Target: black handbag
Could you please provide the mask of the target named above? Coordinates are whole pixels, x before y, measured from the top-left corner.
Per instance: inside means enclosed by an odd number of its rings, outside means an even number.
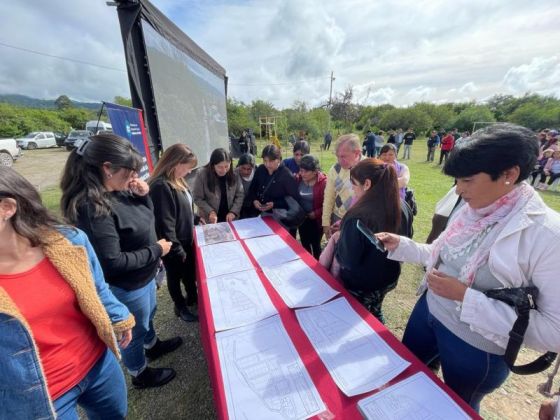
[[[404,199],[410,208],[413,216],[416,216],[417,214],[418,209],[416,200],[414,195],[414,191],[413,189],[409,189],[407,188],[405,192],[405,197]]]
[[[552,352],[548,352],[542,355],[534,361],[528,364],[515,366],[514,364],[523,341],[524,336],[528,326],[530,310],[537,309],[536,302],[538,295],[538,288],[532,286],[528,287],[491,289],[484,292],[487,297],[501,301],[506,303],[514,308],[518,317],[509,333],[509,339],[504,357],[505,361],[512,372],[521,375],[528,375],[541,372],[549,368],[557,357],[557,353]]]

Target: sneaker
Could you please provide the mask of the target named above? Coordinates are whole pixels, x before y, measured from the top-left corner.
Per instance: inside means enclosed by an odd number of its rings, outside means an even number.
[[[176,373],[173,369],[169,368],[155,368],[147,367],[137,376],[132,378],[131,382],[134,387],[138,389],[153,388],[162,386],[166,384],[176,377]]]
[[[170,339],[161,341],[158,337],[155,345],[149,349],[145,349],[145,354],[146,358],[150,361],[154,361],[162,356],[175,350],[183,344],[183,339],[180,337],[175,337]]]
[[[181,319],[186,322],[194,322],[198,321],[198,316],[194,314],[186,307],[181,308],[179,309],[176,305],[174,309],[175,311],[176,316],[177,316]]]

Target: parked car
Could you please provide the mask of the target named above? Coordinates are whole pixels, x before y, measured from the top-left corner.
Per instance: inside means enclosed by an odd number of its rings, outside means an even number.
[[[32,132],[22,138],[17,138],[17,146],[23,149],[33,150],[34,149],[40,148],[57,147],[55,136],[53,132]]]
[[[21,151],[18,147],[15,139],[0,139],[0,165],[5,166],[11,167],[13,164],[13,162],[22,156]]]
[[[70,151],[74,148],[78,146],[80,142],[92,135],[93,134],[89,131],[85,130],[72,130],[68,135],[68,136],[64,142],[66,149]],[[78,144],[75,143],[78,142]]]
[[[99,132],[104,131],[112,132],[112,125],[103,121],[93,120],[86,122],[85,128],[88,132],[89,131],[94,134],[98,134]]]
[[[54,132],[56,143],[58,147],[63,147],[64,145],[64,141],[66,140],[67,136],[65,133],[61,132]]]

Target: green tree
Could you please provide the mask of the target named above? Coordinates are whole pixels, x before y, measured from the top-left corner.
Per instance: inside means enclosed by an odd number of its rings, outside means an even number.
[[[359,111],[356,105],[352,103],[353,95],[353,86],[348,86],[343,93],[338,93],[333,100],[331,105],[330,112],[332,119],[341,123],[342,128],[351,132],[353,124],[356,120],[359,114]]]
[[[517,108],[510,116],[509,120],[514,123],[536,130],[549,127],[556,127],[560,126],[560,103],[559,105],[552,103],[541,105],[534,103],[525,103]]]
[[[258,126],[250,116],[249,107],[245,104],[232,98],[228,98],[226,103],[229,133],[237,137],[241,135],[242,131],[247,128],[252,128],[256,133]]]
[[[384,130],[396,129],[401,128],[405,130],[412,127],[415,132],[420,134],[425,132],[434,125],[430,115],[424,111],[413,107],[407,108],[397,108],[385,111],[378,123],[380,128]]]
[[[66,122],[67,128],[80,129],[84,129],[87,121],[97,119],[97,115],[95,111],[85,109],[81,108],[67,108],[57,112],[59,117]]]
[[[311,113],[308,108],[307,104],[303,101],[295,101],[291,108],[283,110],[282,114],[286,119],[287,129],[288,133],[298,133],[301,131],[308,133],[310,140],[319,137],[321,130],[317,121],[313,118]]]
[[[252,119],[258,124],[260,117],[269,117],[278,115],[279,111],[274,107],[272,103],[258,99],[260,100],[253,100],[249,108],[249,112]]]
[[[444,129],[451,128],[456,117],[456,115],[453,110],[450,104],[437,105],[430,103],[423,102],[414,104],[412,108],[422,111],[429,115],[432,121],[433,128],[440,128]]]
[[[130,98],[126,98],[121,96],[115,96],[114,99],[114,103],[120,105],[124,106],[133,107],[132,101]]]
[[[57,109],[61,110],[69,108],[73,106],[72,102],[67,95],[60,95],[55,101],[54,103]]]
[[[457,117],[453,123],[453,126],[457,128],[461,131],[469,131],[473,130],[474,122],[495,122],[496,120],[493,112],[488,106],[484,105],[473,105],[469,107],[464,109]]]

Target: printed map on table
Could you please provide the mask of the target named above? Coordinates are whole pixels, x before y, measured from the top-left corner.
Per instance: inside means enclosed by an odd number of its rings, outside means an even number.
[[[424,420],[471,419],[447,393],[437,385],[423,372],[419,372],[404,380],[392,385],[377,393],[358,402],[358,408],[367,420],[381,419],[386,420],[415,419]]]
[[[260,279],[254,270],[250,270],[209,278],[206,280],[214,322],[215,330],[219,331],[238,327],[259,321],[278,313],[271,301]]]
[[[411,364],[399,356],[354,310],[344,297],[337,299],[319,306],[297,310],[296,314],[298,321],[337,385],[345,395],[352,396],[371,391],[380,387],[396,377]]]
[[[319,305],[331,299],[339,293],[330,287],[325,281],[302,260],[298,259],[284,264],[273,267],[264,267],[263,270],[266,276],[276,290],[289,308],[299,308]]]
[[[198,225],[195,229],[197,237],[197,242],[198,246],[203,246],[218,243],[231,241],[235,241],[236,239],[232,230],[228,222],[219,223],[202,225]]]
[[[278,315],[244,327],[216,333],[216,338],[229,418],[233,420],[264,419],[269,420],[306,419],[324,411],[326,408],[304,365],[288,335]]]

